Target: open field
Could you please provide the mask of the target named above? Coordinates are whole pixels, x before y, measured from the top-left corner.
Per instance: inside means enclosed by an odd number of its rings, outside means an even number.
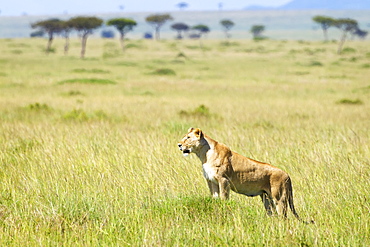
[[[347,42],[342,55],[336,55],[337,43],[285,41],[265,41],[257,42],[242,40],[223,41],[205,40],[201,50],[198,41],[128,41],[126,53],[121,53],[117,40],[88,39],[86,59],[79,59],[79,41],[73,39],[68,57],[63,55],[63,40],[56,39],[53,46],[56,52],[46,55],[43,51],[46,45],[45,39],[2,39],[0,46],[0,246],[288,246],[370,246],[370,198],[368,190],[370,183],[370,59],[369,42]],[[175,145],[189,127],[199,127],[210,136],[246,156],[276,165],[289,173],[292,179],[296,209],[304,220],[314,220],[317,224],[305,225],[298,221],[289,212],[287,220],[267,216],[259,197],[249,198],[233,193],[229,202],[208,199],[208,189],[202,175],[200,161],[193,155],[185,159]]]

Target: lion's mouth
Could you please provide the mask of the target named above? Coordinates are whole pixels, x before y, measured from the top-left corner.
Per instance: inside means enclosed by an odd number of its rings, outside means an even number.
[[[189,149],[183,146],[181,145],[183,144],[178,144],[179,150],[182,151],[182,152],[184,156],[188,156],[191,152],[191,148]]]
[[[185,156],[185,157],[189,155],[190,154],[190,150],[186,149],[187,150],[183,150],[182,154],[183,152],[183,156]]]

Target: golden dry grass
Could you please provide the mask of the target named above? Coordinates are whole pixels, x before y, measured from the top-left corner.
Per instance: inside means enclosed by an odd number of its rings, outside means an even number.
[[[0,148],[0,243],[5,246],[31,245],[214,246],[238,246],[245,245],[268,246],[369,246],[369,197],[367,191],[370,175],[370,138],[369,75],[370,54],[368,42],[348,42],[342,55],[336,55],[336,43],[281,41],[254,42],[242,40],[228,42],[203,40],[203,51],[197,41],[127,41],[128,48],[125,54],[120,53],[118,41],[89,39],[86,60],[79,59],[79,42],[74,39],[68,57],[62,54],[63,40],[55,40],[55,53],[44,55],[45,40],[16,39],[0,41]],[[202,175],[200,164],[196,157],[183,158],[175,145],[189,127],[200,127],[206,133],[240,153],[255,159],[271,163],[287,171],[292,177],[296,207],[302,218],[315,220],[315,225],[304,225],[290,216],[288,220],[267,216],[259,199],[232,194],[230,202],[222,202],[208,199],[208,190]],[[172,70],[175,74],[157,74],[162,69]]]

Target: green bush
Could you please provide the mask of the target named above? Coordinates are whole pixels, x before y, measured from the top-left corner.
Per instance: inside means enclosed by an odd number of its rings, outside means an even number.
[[[68,120],[73,120],[82,122],[86,121],[101,120],[106,120],[110,118],[108,116],[104,111],[100,110],[95,111],[92,113],[88,113],[81,109],[73,109],[72,111],[65,113],[62,117],[63,119]]]
[[[324,65],[320,62],[318,61],[317,61],[311,61],[308,65],[308,66],[313,67],[319,67]]]
[[[41,104],[37,102],[36,103],[28,105],[28,107],[27,108],[31,110],[38,111],[48,111],[52,109],[46,104]]]
[[[162,69],[157,69],[150,74],[157,75],[176,75],[176,72],[174,70],[167,68],[160,68]]]
[[[345,47],[347,48],[343,48],[341,52],[342,54],[349,53],[356,53],[356,49],[349,47]]]
[[[117,82],[110,80],[106,79],[88,78],[75,78],[77,79],[72,79],[64,80],[57,83],[59,84],[74,83],[91,84],[117,84]]]
[[[110,73],[110,71],[98,69],[89,69],[80,68],[72,70],[72,72],[79,73],[89,73],[104,74]]]
[[[336,102],[339,104],[355,105],[359,105],[364,104],[362,103],[364,102],[359,99],[350,99],[344,98],[346,99],[342,99]]]
[[[212,116],[208,107],[202,104],[194,109],[195,110],[189,111],[181,110],[179,113],[180,116],[185,116],[202,117],[208,117]]]
[[[72,90],[68,92],[63,95],[70,96],[76,96],[83,95],[83,93],[79,91]]]

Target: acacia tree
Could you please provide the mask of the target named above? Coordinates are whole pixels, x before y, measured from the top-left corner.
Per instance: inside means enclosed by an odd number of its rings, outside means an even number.
[[[164,14],[160,15],[159,14],[155,14],[147,17],[146,18],[146,22],[152,26],[155,30],[156,36],[156,40],[159,40],[160,38],[160,30],[163,25],[168,21],[173,20],[173,18],[172,16],[168,14]]]
[[[69,21],[62,21],[61,30],[61,35],[65,38],[64,53],[66,55],[68,54],[69,48],[69,37],[71,32],[73,28],[73,27],[72,23],[68,20]]]
[[[327,30],[331,27],[332,27],[335,21],[336,20],[330,17],[317,15],[319,16],[313,16],[312,20],[320,25],[323,31],[324,35],[324,36],[325,41],[329,41],[328,40]]]
[[[225,20],[221,20],[220,23],[224,30],[226,37],[227,38],[229,38],[231,35],[230,36],[229,32],[234,25],[235,25],[234,22],[228,19],[223,19]]]
[[[352,33],[353,36],[357,36],[361,39],[364,40],[368,34],[368,32],[360,29],[358,28],[353,32]]]
[[[200,49],[201,48],[203,51],[203,44],[201,40],[201,38],[203,35],[208,33],[209,31],[210,33],[210,28],[208,26],[201,24],[198,25],[196,25],[191,28],[193,30],[194,30],[198,32],[198,34],[194,35],[199,38]]]
[[[203,34],[208,34],[206,33],[210,32],[210,28],[208,26],[202,24],[196,25],[191,28],[193,30],[199,31],[198,32],[199,37],[202,37]]]
[[[184,2],[181,2],[176,5],[180,10],[182,10],[188,7],[188,3]]]
[[[189,30],[189,26],[187,24],[183,23],[176,23],[172,25],[171,24],[171,28],[174,30],[178,32],[176,39],[177,37],[177,39],[181,39],[183,38],[182,33],[187,31]]]
[[[54,35],[62,31],[62,21],[58,19],[54,18],[53,19],[49,19],[47,20],[41,21],[31,24],[32,29],[33,28],[37,28],[46,33],[47,33],[48,37],[48,41],[47,45],[46,50],[47,53],[51,51],[51,47],[53,39],[54,39]]]
[[[342,31],[342,35],[340,40],[337,52],[339,54],[341,53],[342,49],[343,46],[347,37],[347,34],[356,31],[358,28],[358,23],[356,20],[348,18],[345,18],[341,19],[335,19],[333,25]]]
[[[137,22],[131,19],[125,18],[114,18],[116,19],[112,19],[108,20],[107,25],[109,26],[113,26],[119,31],[120,35],[120,41],[123,52],[125,50],[124,43],[124,38],[127,33],[133,30],[133,29],[137,24]]]
[[[253,35],[253,39],[261,39],[262,37],[262,33],[265,29],[265,26],[263,25],[253,25],[250,30],[250,31]]]
[[[99,18],[95,17],[76,17],[69,20],[70,23],[73,28],[78,31],[81,36],[81,58],[84,58],[85,54],[87,39],[90,34],[92,34],[94,29],[98,28],[103,24],[103,20]]]

